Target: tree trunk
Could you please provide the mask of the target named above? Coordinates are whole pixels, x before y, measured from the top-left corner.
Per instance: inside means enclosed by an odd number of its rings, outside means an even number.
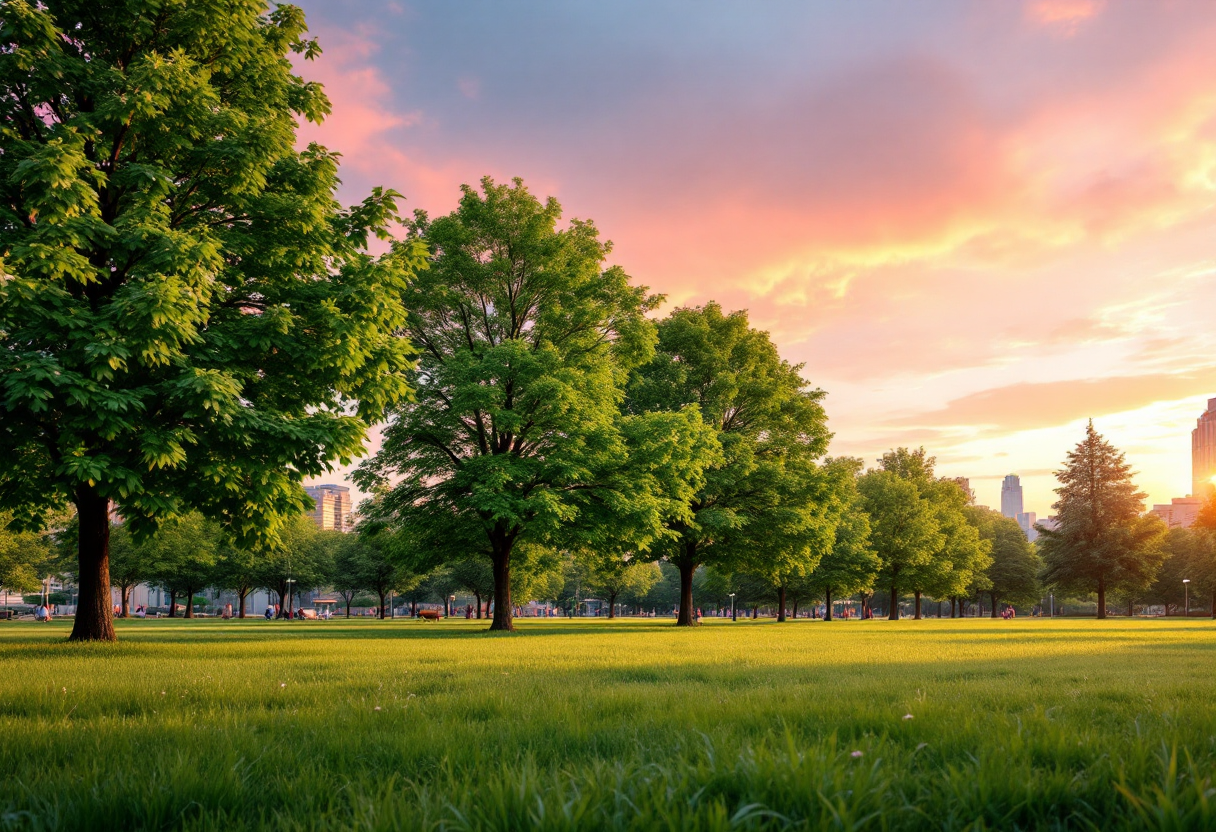
[[[1134,601],[1131,599],[1129,599],[1128,604],[1128,618],[1134,617]]]
[[[353,596],[346,598],[346,618],[350,619],[351,615],[351,604],[353,600]]]
[[[686,558],[679,564],[681,583],[681,594],[680,605],[676,625],[681,626],[695,626],[696,622],[693,610],[693,596],[692,589],[693,577],[697,564],[695,560],[696,554],[696,542],[686,542],[685,547]]]
[[[921,592],[919,589],[914,591],[915,603],[915,607],[914,620],[922,620],[921,607]]]
[[[957,598],[953,597],[950,599],[951,603],[951,619],[957,618],[956,617]]]
[[[615,619],[615,600],[617,596],[617,592],[611,592],[609,596],[608,619]]]
[[[187,587],[187,598],[185,614],[185,618],[189,619],[193,619],[194,615],[193,604],[194,592],[193,587]]]
[[[480,620],[482,617],[482,600],[479,592],[474,591],[476,611],[475,613],[476,619]]]
[[[998,604],[998,600],[995,592],[990,592],[991,608],[991,618],[997,618],[998,616],[997,608]]]
[[[247,599],[251,589],[250,587],[243,587],[238,590],[239,609],[238,618],[241,619],[246,618]]]
[[[795,620],[798,618],[799,600],[795,599],[792,606],[792,616]]]
[[[78,596],[73,628],[69,638],[73,641],[117,641],[114,629],[109,569],[109,546],[110,532],[109,499],[98,494],[95,487],[82,485],[76,492],[75,501],[79,523],[78,548]]]
[[[133,587],[129,586],[120,586],[121,608],[121,617],[125,619],[130,617],[130,594]]]
[[[779,623],[786,622],[786,588],[783,586],[778,586],[778,613],[777,620]]]
[[[411,616],[417,619],[417,601],[412,599],[411,604]]]
[[[386,592],[378,590],[378,595],[380,600],[379,609],[379,618],[383,621],[386,617]]]
[[[890,591],[890,606],[888,618],[890,620],[899,620],[898,594],[896,586],[893,584]]]
[[[826,586],[825,589],[825,608],[824,621],[832,621],[832,590],[830,586]]]
[[[492,562],[494,581],[494,613],[490,629],[492,631],[514,631],[512,616],[512,608],[510,582],[510,560],[512,541],[508,541],[505,535],[498,534],[493,542]]]
[[[1211,615],[1213,619],[1216,619],[1216,587],[1214,587],[1212,591],[1212,608]]]
[[[1097,618],[1103,621],[1106,617],[1106,608],[1105,599],[1106,589],[1104,577],[1100,577],[1098,583],[1098,601]]]
[[[176,600],[177,594],[176,590],[170,590],[169,595],[170,599],[169,612],[169,617],[172,618],[176,617]]]
[[[752,619],[755,620],[758,618],[758,605],[754,605],[752,609]]]

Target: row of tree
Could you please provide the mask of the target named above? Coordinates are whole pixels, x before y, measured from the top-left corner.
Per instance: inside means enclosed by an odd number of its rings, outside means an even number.
[[[680,571],[679,625],[693,625],[693,580],[699,570],[759,577],[785,596],[811,575],[830,593],[865,591],[867,579],[895,599],[904,592],[956,599],[977,591],[1018,598],[1033,565],[1006,525],[968,507],[965,493],[935,475],[924,452],[894,451],[864,475],[856,461],[829,459],[824,397],[746,316],[711,303],[652,318],[664,300],[606,261],[612,248],[590,221],[564,218],[556,200],[537,200],[520,181],[464,188],[456,211],[435,219],[417,211],[395,240],[398,193],[378,188],[355,207],[337,204],[338,156],[320,145],[297,145],[298,121],[321,121],[331,108],[320,86],[293,74],[292,53],[311,59],[321,53],[296,6],[238,3],[201,15],[187,2],[134,18],[123,3],[10,0],[0,30],[0,499],[11,528],[37,532],[70,506],[76,516],[78,607],[72,639],[111,640],[111,516],[116,508],[141,553],[209,518],[224,529],[214,557],[241,573],[225,582],[250,587],[292,543],[294,520],[308,504],[301,483],[361,454],[370,424],[387,419],[381,450],[358,469],[357,481],[376,496],[363,511],[392,568],[423,576],[441,568],[480,574],[478,592],[493,597],[493,629],[509,630],[518,588],[565,556],[592,560],[601,575],[634,575],[638,564],[664,562]],[[1137,495],[1133,487],[1112,514],[1065,510],[1044,545],[1048,581],[1072,587],[1095,579],[1102,609],[1107,589],[1151,580],[1157,529],[1127,519]],[[370,253],[373,236],[389,242],[385,254]]]

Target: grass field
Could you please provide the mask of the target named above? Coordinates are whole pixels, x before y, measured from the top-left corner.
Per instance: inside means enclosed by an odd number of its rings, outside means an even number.
[[[676,630],[669,621],[524,622],[516,635],[487,635],[481,622],[119,622],[119,646],[68,645],[68,624],[0,623],[0,829],[443,829],[1199,829],[1216,827],[1216,627],[1209,621],[993,621],[709,623],[696,630]]]

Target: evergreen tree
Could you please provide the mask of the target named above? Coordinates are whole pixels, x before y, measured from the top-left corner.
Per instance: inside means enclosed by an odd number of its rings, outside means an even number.
[[[1151,583],[1166,556],[1162,546],[1166,529],[1156,516],[1141,517],[1145,496],[1132,481],[1133,473],[1123,454],[1098,434],[1090,420],[1083,440],[1068,454],[1064,467],[1056,473],[1058,501],[1052,505],[1059,521],[1055,529],[1040,528],[1038,547],[1044,562],[1042,580],[1061,592],[1098,593],[1098,619],[1105,619],[1107,591],[1142,589]]]

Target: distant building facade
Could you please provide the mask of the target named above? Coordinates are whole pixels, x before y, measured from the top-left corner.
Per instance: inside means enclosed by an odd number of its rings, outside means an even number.
[[[315,506],[310,515],[320,530],[348,531],[352,530],[350,492],[348,487],[332,484],[324,484],[315,486],[306,486],[305,490],[309,497],[313,499]]]
[[[1150,512],[1163,520],[1168,528],[1189,528],[1194,524],[1203,501],[1196,497],[1189,496],[1182,498],[1173,498],[1170,504],[1155,504]]]
[[[1197,426],[1192,433],[1192,485],[1191,496],[1202,501],[1211,495],[1214,487],[1212,479],[1216,474],[1216,398],[1209,398],[1205,412],[1197,419]]]
[[[1019,526],[1026,535],[1029,541],[1034,542],[1038,536],[1038,532],[1035,526],[1037,516],[1035,512],[1021,512],[1016,515],[1016,520]]]
[[[1003,516],[1015,519],[1023,512],[1023,495],[1022,488],[1018,475],[1009,474],[1004,479],[1001,491],[1001,512]]]

